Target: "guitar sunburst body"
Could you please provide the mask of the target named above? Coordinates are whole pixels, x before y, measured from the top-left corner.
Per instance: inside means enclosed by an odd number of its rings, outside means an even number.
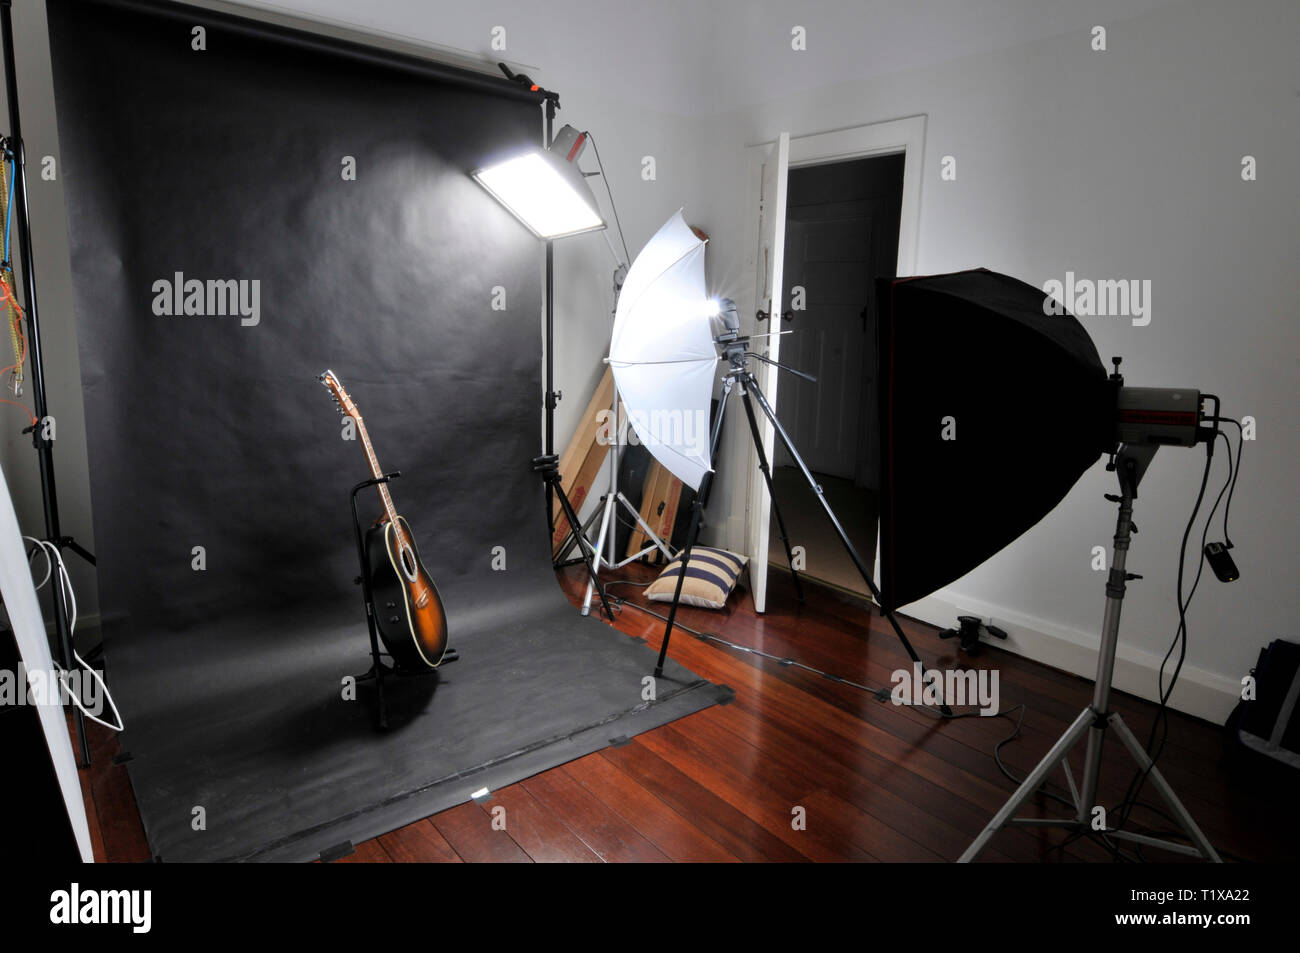
[[[446,615],[436,586],[422,562],[409,523],[396,512],[386,482],[376,485],[386,515],[367,533],[366,542],[369,580],[377,631],[399,671],[435,668],[442,662],[448,643]],[[362,418],[356,406],[334,373],[328,369],[318,379],[332,392],[341,413],[352,418],[374,478],[383,477]]]
[[[405,519],[399,515],[396,526],[386,518],[367,532],[368,563],[371,570],[371,589],[377,625],[383,642],[399,668],[438,667],[447,648],[447,624],[444,610],[435,584],[420,560],[413,536]]]

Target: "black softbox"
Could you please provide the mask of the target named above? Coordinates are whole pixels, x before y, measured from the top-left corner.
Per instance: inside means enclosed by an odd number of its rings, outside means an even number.
[[[1095,346],[1078,320],[1067,312],[1047,313],[1045,292],[1019,280],[983,269],[941,275],[878,280],[881,427],[881,583],[883,607],[892,609],[911,603],[964,575],[1032,527],[1062,499],[1085,470],[1113,445],[1115,395]]]

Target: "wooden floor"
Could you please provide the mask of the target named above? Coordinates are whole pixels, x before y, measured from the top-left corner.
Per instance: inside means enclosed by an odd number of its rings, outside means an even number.
[[[878,700],[860,689],[677,632],[670,655],[702,676],[733,687],[735,699],[492,793],[491,800],[464,804],[359,845],[343,862],[606,861],[950,861],[960,854],[1013,789],[996,767],[991,749],[1015,727],[1006,717],[945,720]],[[889,686],[891,673],[909,663],[891,631],[848,598],[817,590],[804,606],[795,601],[787,578],[774,571],[768,613],[757,617],[747,592],[737,591],[725,611],[683,609],[680,623],[871,686]],[[1300,855],[1300,835],[1286,819],[1297,792],[1226,764],[1221,728],[1175,713],[1161,768],[1224,857],[1243,861],[1293,860]],[[930,627],[908,622],[907,631],[928,664],[999,669],[1002,709],[1026,704],[1022,737],[1003,748],[1003,761],[1018,775],[1030,769],[1090,698],[1090,682],[993,649],[969,663]],[[94,766],[81,772],[97,860],[146,861],[150,856],[124,767],[111,765],[117,740],[102,730],[94,735]],[[1110,861],[1102,846],[1049,831],[1017,829],[998,834],[984,860],[1032,862]],[[1130,763],[1112,740],[1103,759],[1102,800],[1117,802],[1133,773]],[[627,605],[617,619],[617,627],[659,646],[663,623]],[[1115,704],[1143,740],[1155,706],[1121,694]],[[577,569],[560,572],[561,585],[576,605],[583,592]],[[645,581],[654,574],[642,567],[628,567],[616,575]],[[618,585],[613,593],[640,602],[640,585]],[[1137,813],[1134,820],[1157,829],[1169,826],[1153,814]],[[493,830],[492,810],[505,807],[506,830]],[[806,830],[791,825],[795,808],[804,808]],[[1178,859],[1174,855],[1147,850],[1148,860]]]

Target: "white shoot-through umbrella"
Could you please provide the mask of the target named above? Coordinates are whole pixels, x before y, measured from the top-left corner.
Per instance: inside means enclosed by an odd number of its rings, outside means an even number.
[[[708,299],[705,283],[704,256],[705,243],[690,229],[679,210],[647,243],[629,269],[617,305],[608,360],[635,435],[662,465],[696,491],[705,473],[712,471],[709,442],[710,408],[718,360],[710,320],[717,313],[717,303]]]

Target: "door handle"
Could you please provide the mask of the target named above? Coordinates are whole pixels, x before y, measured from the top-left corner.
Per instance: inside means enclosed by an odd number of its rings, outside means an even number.
[[[761,322],[769,320],[772,316],[767,311],[759,310],[756,313],[756,319]],[[787,322],[792,321],[793,315],[791,311],[785,311],[780,316],[781,319]]]

